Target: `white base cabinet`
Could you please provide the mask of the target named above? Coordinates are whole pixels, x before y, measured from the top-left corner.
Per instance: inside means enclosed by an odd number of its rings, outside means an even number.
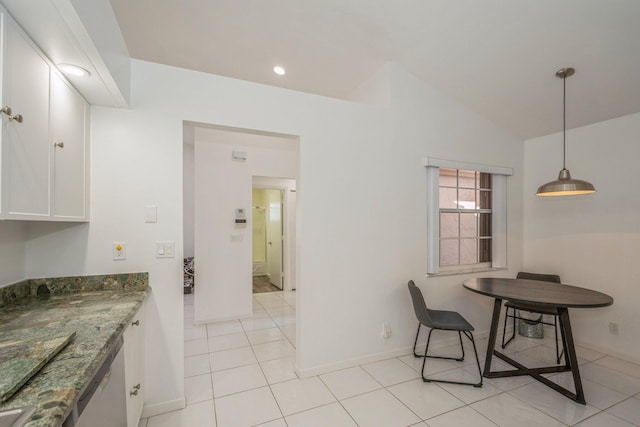
[[[144,404],[145,384],[145,314],[144,303],[124,332],[124,344],[125,382],[127,423],[127,427],[137,427],[140,419]]]
[[[88,184],[88,132],[89,106],[82,96],[77,92],[33,43],[6,11],[0,8],[1,54],[1,66],[2,82],[0,94],[0,119],[2,123],[0,159],[0,219],[63,221],[89,221],[88,204],[89,189]]]

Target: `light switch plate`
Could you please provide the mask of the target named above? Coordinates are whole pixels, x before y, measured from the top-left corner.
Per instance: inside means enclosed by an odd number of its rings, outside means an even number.
[[[158,241],[156,243],[155,252],[156,258],[175,258],[175,242],[171,241]]]
[[[145,219],[145,223],[156,223],[157,221],[157,207],[155,206],[144,206]]]

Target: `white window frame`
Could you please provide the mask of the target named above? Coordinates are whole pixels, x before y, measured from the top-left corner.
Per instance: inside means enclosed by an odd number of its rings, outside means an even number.
[[[482,270],[503,269],[507,268],[507,177],[513,175],[513,168],[484,165],[428,157],[423,160],[427,173],[427,275],[462,274]],[[439,202],[439,167],[475,171],[492,174],[492,260],[489,267],[484,267],[476,264],[473,269],[468,266],[457,266],[440,269],[439,262],[440,257],[439,252],[440,209]]]

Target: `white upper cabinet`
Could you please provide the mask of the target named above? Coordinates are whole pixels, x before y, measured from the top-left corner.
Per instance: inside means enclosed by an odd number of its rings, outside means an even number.
[[[1,97],[2,145],[0,169],[1,190],[0,219],[63,221],[88,221],[88,104],[62,76],[7,13],[0,9],[2,38],[2,88]]]
[[[87,117],[88,107],[84,99],[53,69],[51,73],[50,130],[50,137],[52,153],[52,215],[57,219],[87,219],[86,204],[86,198],[88,187],[87,155],[88,127],[84,124],[88,123]]]

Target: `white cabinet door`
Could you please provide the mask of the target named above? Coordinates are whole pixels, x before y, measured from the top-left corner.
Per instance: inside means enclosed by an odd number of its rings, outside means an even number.
[[[127,411],[127,427],[137,427],[143,407],[144,402],[145,382],[145,322],[144,305],[143,305],[127,328],[124,333],[125,382],[126,386]]]
[[[87,176],[86,172],[87,160],[86,142],[88,105],[85,100],[63,79],[53,69],[51,73],[50,134],[50,144],[53,150],[52,169],[52,204],[54,217],[74,219],[83,219],[87,217]]]
[[[3,106],[10,107],[12,115],[21,114],[22,122],[10,119],[9,114],[2,114],[3,171],[3,189],[4,213],[28,216],[48,216],[50,212],[50,167],[49,126],[49,64],[34,48],[12,20],[4,13],[2,17],[4,34],[3,45]]]

